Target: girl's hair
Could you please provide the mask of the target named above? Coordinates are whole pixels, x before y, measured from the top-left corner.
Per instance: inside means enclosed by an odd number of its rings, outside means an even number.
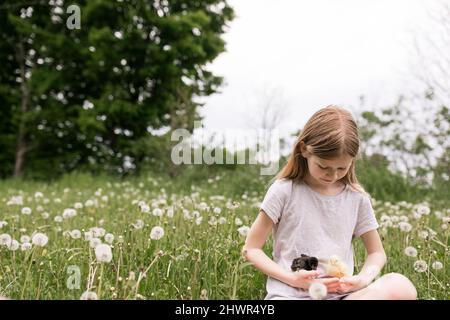
[[[350,112],[342,108],[332,105],[321,109],[314,114],[308,121],[299,135],[293,149],[293,151],[289,157],[287,163],[275,177],[275,180],[284,178],[291,179],[295,181],[303,181],[308,171],[307,159],[303,157],[301,153],[300,142],[304,142],[308,151],[319,158],[330,159],[346,154],[354,158],[358,155],[359,146],[360,142],[358,134],[358,128]],[[355,159],[353,159],[350,167],[347,173],[340,181],[350,186],[356,191],[364,193],[364,190],[358,181],[355,172]]]

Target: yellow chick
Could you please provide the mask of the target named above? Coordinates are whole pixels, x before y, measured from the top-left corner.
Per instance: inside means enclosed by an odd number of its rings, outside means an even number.
[[[348,268],[345,263],[341,261],[337,255],[334,255],[329,258],[328,263],[325,267],[327,275],[332,277],[336,277],[341,278],[345,276],[349,275]]]

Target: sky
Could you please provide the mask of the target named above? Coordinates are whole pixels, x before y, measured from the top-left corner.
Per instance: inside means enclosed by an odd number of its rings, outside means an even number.
[[[360,96],[364,94],[366,108],[384,107],[395,102],[399,94],[406,93],[414,88],[413,70],[415,63],[413,41],[422,26],[427,24],[429,17],[427,10],[435,4],[433,0],[249,0],[229,0],[229,4],[235,9],[236,17],[225,35],[226,49],[208,68],[224,78],[225,82],[219,93],[206,98],[201,113],[204,117],[203,125],[206,130],[248,129],[250,123],[261,114],[256,107],[264,93],[278,91],[279,105],[286,105],[289,111],[278,128],[283,132],[292,132],[301,128],[312,114],[322,107],[331,104],[357,109],[360,105]]]

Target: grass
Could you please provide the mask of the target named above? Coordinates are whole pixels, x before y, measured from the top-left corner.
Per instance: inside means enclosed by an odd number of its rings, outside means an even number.
[[[255,169],[238,171],[222,169],[211,172],[190,168],[174,181],[163,175],[144,175],[122,179],[78,173],[70,174],[50,183],[14,180],[0,181],[0,220],[8,222],[0,230],[0,234],[8,234],[18,241],[22,236],[40,232],[48,235],[49,241],[45,247],[33,246],[31,250],[10,251],[6,245],[0,245],[0,295],[25,299],[79,299],[85,290],[94,292],[102,299],[264,299],[266,277],[242,258],[240,252],[246,238],[237,231],[240,226],[250,226],[258,213],[258,204],[263,198],[270,177],[260,177]],[[378,220],[382,221],[380,231],[389,261],[382,272],[399,272],[411,279],[417,288],[420,299],[449,299],[448,263],[449,229],[443,229],[444,220],[436,215],[436,211],[441,211],[444,217],[449,215],[448,202],[439,202],[439,207],[418,197],[419,191],[399,180],[389,186],[391,200],[372,179],[370,184],[363,184],[377,200],[374,205]],[[94,250],[83,234],[93,227],[102,228],[93,231],[105,243],[104,233],[114,234],[114,240],[111,245],[113,256],[111,263],[100,263],[96,261]],[[363,265],[365,253],[361,241],[355,240],[354,246],[356,255],[355,272]],[[412,216],[419,202],[430,208],[431,212],[416,219]],[[164,236],[158,240],[150,239],[151,229],[160,225],[164,230]],[[414,262],[419,259],[426,261],[428,268],[425,272],[414,271]],[[82,204],[73,217],[62,218],[65,208],[74,208],[76,203]],[[408,232],[402,232],[397,225],[403,219],[407,219],[413,228]],[[404,250],[409,245],[419,250],[416,258],[405,256]],[[23,204],[6,205],[11,198],[20,194]],[[68,232],[76,229],[82,232],[81,239],[73,239]],[[141,212],[138,201],[144,201],[150,208],[150,212]],[[443,262],[443,268],[437,271],[430,266],[436,261]],[[264,249],[270,257],[272,240],[268,240]],[[31,215],[21,214],[22,207],[29,207],[32,211]],[[164,211],[161,216],[152,214],[155,207]],[[424,230],[430,233],[428,238],[419,237]],[[168,209],[173,209],[173,217],[167,215]],[[242,225],[236,225],[236,217],[242,221]],[[140,229],[138,220],[142,220],[144,226]],[[376,174],[366,170],[366,176]],[[433,236],[429,229],[437,232]],[[395,193],[395,185],[400,189]]]

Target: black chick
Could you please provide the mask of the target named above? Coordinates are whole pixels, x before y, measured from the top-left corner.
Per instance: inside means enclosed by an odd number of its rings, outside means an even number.
[[[316,270],[318,265],[318,259],[315,257],[311,257],[307,255],[301,253],[301,257],[294,259],[291,266],[291,270],[293,271],[297,271],[302,269],[309,270]]]

